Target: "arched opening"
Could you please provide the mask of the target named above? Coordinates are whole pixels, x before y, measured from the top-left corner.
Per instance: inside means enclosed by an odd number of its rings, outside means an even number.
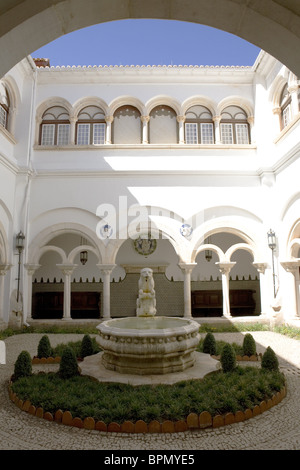
[[[244,249],[246,248],[234,250],[235,245],[241,244],[245,245],[245,240],[233,233],[222,231],[223,232],[213,233],[205,239],[203,245],[200,249],[195,260],[197,264],[192,273],[192,280],[191,284],[192,296],[192,316],[216,317],[224,316],[224,294],[228,295],[228,299],[231,316],[251,316],[260,314],[261,310],[260,299],[260,286],[256,268],[253,265],[253,255]],[[230,259],[226,259],[226,254],[230,248],[233,252]],[[228,283],[225,287],[224,283],[224,279],[225,275]],[[228,293],[223,290],[228,288]]]
[[[97,266],[99,261],[92,243],[87,238],[83,238],[81,234],[66,232],[51,239],[48,244],[43,247],[39,262],[40,267],[35,271],[32,288],[32,318],[37,319],[60,319],[69,314],[72,319],[91,319],[100,318],[102,285],[100,276],[100,272]],[[66,301],[65,296],[70,294],[70,312],[65,312]],[[66,283],[69,283],[70,290],[66,289]]]

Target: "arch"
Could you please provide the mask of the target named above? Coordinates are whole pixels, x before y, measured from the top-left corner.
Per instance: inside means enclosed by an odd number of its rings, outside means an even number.
[[[226,259],[230,261],[231,260],[231,256],[238,250],[244,250],[248,252],[253,256],[253,260],[254,260],[255,254],[254,248],[249,244],[243,243],[240,243],[233,245],[226,251],[225,255]]]
[[[85,97],[81,98],[74,103],[73,106],[73,115],[76,119],[81,109],[82,109],[88,106],[96,106],[102,109],[106,116],[109,112],[109,108],[106,102],[102,99],[96,96],[88,96],[90,97]]]
[[[219,260],[219,262],[225,261],[225,255],[222,249],[221,249],[216,245],[208,243],[206,244],[200,245],[194,253],[193,256],[193,261],[194,263],[199,253],[203,252],[201,251],[209,250],[213,251],[217,256]]]
[[[120,96],[114,99],[109,105],[109,114],[113,116],[117,109],[123,106],[131,106],[135,108],[139,111],[142,116],[146,113],[146,109],[144,105],[139,99],[129,95],[123,95],[125,96]]]
[[[40,231],[36,237],[31,241],[28,251],[28,260],[36,265],[38,262],[39,254],[41,250],[48,247],[53,245],[47,245],[53,238],[59,235],[70,233],[76,233],[89,240],[92,246],[88,245],[89,249],[92,248],[95,252],[98,259],[101,260],[104,258],[104,248],[103,243],[99,240],[91,229],[80,224],[74,223],[59,223],[47,227]],[[64,255],[60,253],[63,256],[64,262],[68,262],[68,257],[62,249]],[[61,248],[55,247],[59,250]]]
[[[248,118],[253,116],[254,115],[253,106],[250,101],[241,96],[233,95],[234,96],[229,96],[225,98],[220,102],[218,103],[217,110],[217,115],[221,115],[223,110],[227,107],[230,106],[235,106],[239,107],[243,109],[247,115]]]
[[[69,101],[62,97],[61,97],[55,96],[57,97],[52,97],[45,100],[38,105],[36,109],[36,120],[39,124],[41,122],[44,112],[49,108],[56,106],[60,106],[64,108],[68,111],[70,118],[73,117],[73,108]]]
[[[216,116],[217,104],[215,102],[203,95],[196,95],[187,99],[182,103],[181,108],[181,114],[184,115],[190,107],[198,105],[206,107],[211,113],[213,117]]]
[[[34,260],[34,263],[37,264],[39,263],[40,259],[46,252],[51,251],[55,252],[60,256],[62,264],[67,263],[67,258],[66,254],[64,250],[58,247],[51,245],[46,245],[39,249]]]
[[[169,96],[165,95],[160,95],[152,98],[146,103],[145,107],[147,111],[146,114],[150,114],[152,110],[158,106],[167,106],[171,108],[175,111],[176,115],[180,115],[181,110],[181,106],[179,102],[175,99]]]
[[[267,0],[263,2],[233,2],[229,0],[214,0],[210,2],[206,0],[190,0],[187,4],[183,2],[172,3],[168,0],[162,0],[158,2],[142,2],[115,0],[108,2],[101,0],[87,0],[83,3],[77,0],[51,0],[44,2],[10,0],[1,7],[0,76],[4,75],[8,70],[25,56],[64,34],[98,23],[128,18],[150,18],[176,20],[189,22],[200,23],[232,33],[258,46],[285,64],[300,77],[299,51],[300,47],[300,16],[298,0],[289,0],[288,4],[283,0]]]

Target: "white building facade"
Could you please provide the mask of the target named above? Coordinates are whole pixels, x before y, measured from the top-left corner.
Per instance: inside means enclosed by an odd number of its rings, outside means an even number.
[[[54,67],[28,57],[13,68],[0,82],[0,321],[3,327],[18,318],[29,325],[38,320],[82,320],[135,315],[139,272],[144,267],[151,267],[154,273],[158,315],[231,318],[247,317],[297,324],[300,318],[299,268],[300,264],[300,190],[298,179],[300,168],[300,83],[297,77],[275,59],[262,51],[252,67],[152,66]],[[21,233],[23,245],[18,251],[17,240]]]

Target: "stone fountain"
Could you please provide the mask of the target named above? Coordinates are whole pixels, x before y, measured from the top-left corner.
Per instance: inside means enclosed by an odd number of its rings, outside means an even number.
[[[86,357],[80,364],[81,374],[93,377],[99,381],[125,383],[134,385],[167,383],[171,384],[183,380],[200,379],[219,368],[219,362],[209,355],[196,351],[200,339],[198,323],[192,319],[186,318],[166,316],[156,316],[156,301],[152,269],[145,268],[141,270],[135,317],[116,318],[104,321],[97,326],[99,333],[97,339],[102,351],[97,354]]]
[[[130,317],[107,320],[98,325],[99,334],[98,341],[103,351],[102,356],[102,363],[106,369],[125,374],[149,375],[156,374],[166,374],[183,371],[193,366],[195,361],[194,353],[199,342],[199,324],[191,319],[176,317],[156,316],[156,302],[153,275],[151,268],[143,268],[140,273],[138,298],[136,307],[136,317]]]

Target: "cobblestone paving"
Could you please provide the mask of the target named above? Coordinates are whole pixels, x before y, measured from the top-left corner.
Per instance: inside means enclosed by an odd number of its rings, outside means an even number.
[[[272,332],[253,332],[258,352],[264,352],[267,346],[271,346],[276,353],[280,362],[280,366],[286,376],[287,382],[287,395],[281,403],[262,414],[244,422],[213,429],[190,431],[184,433],[170,434],[137,434],[133,435],[105,433],[70,427],[40,419],[20,410],[9,400],[7,390],[7,383],[13,371],[13,365],[19,353],[23,350],[27,350],[32,355],[36,354],[38,343],[41,335],[37,334],[16,335],[5,340],[7,360],[6,365],[0,365],[0,450],[149,450],[187,450],[300,450],[300,342]],[[83,335],[48,335],[53,346],[59,343],[80,339]],[[243,337],[241,333],[215,334],[216,339],[221,339],[242,344]]]

